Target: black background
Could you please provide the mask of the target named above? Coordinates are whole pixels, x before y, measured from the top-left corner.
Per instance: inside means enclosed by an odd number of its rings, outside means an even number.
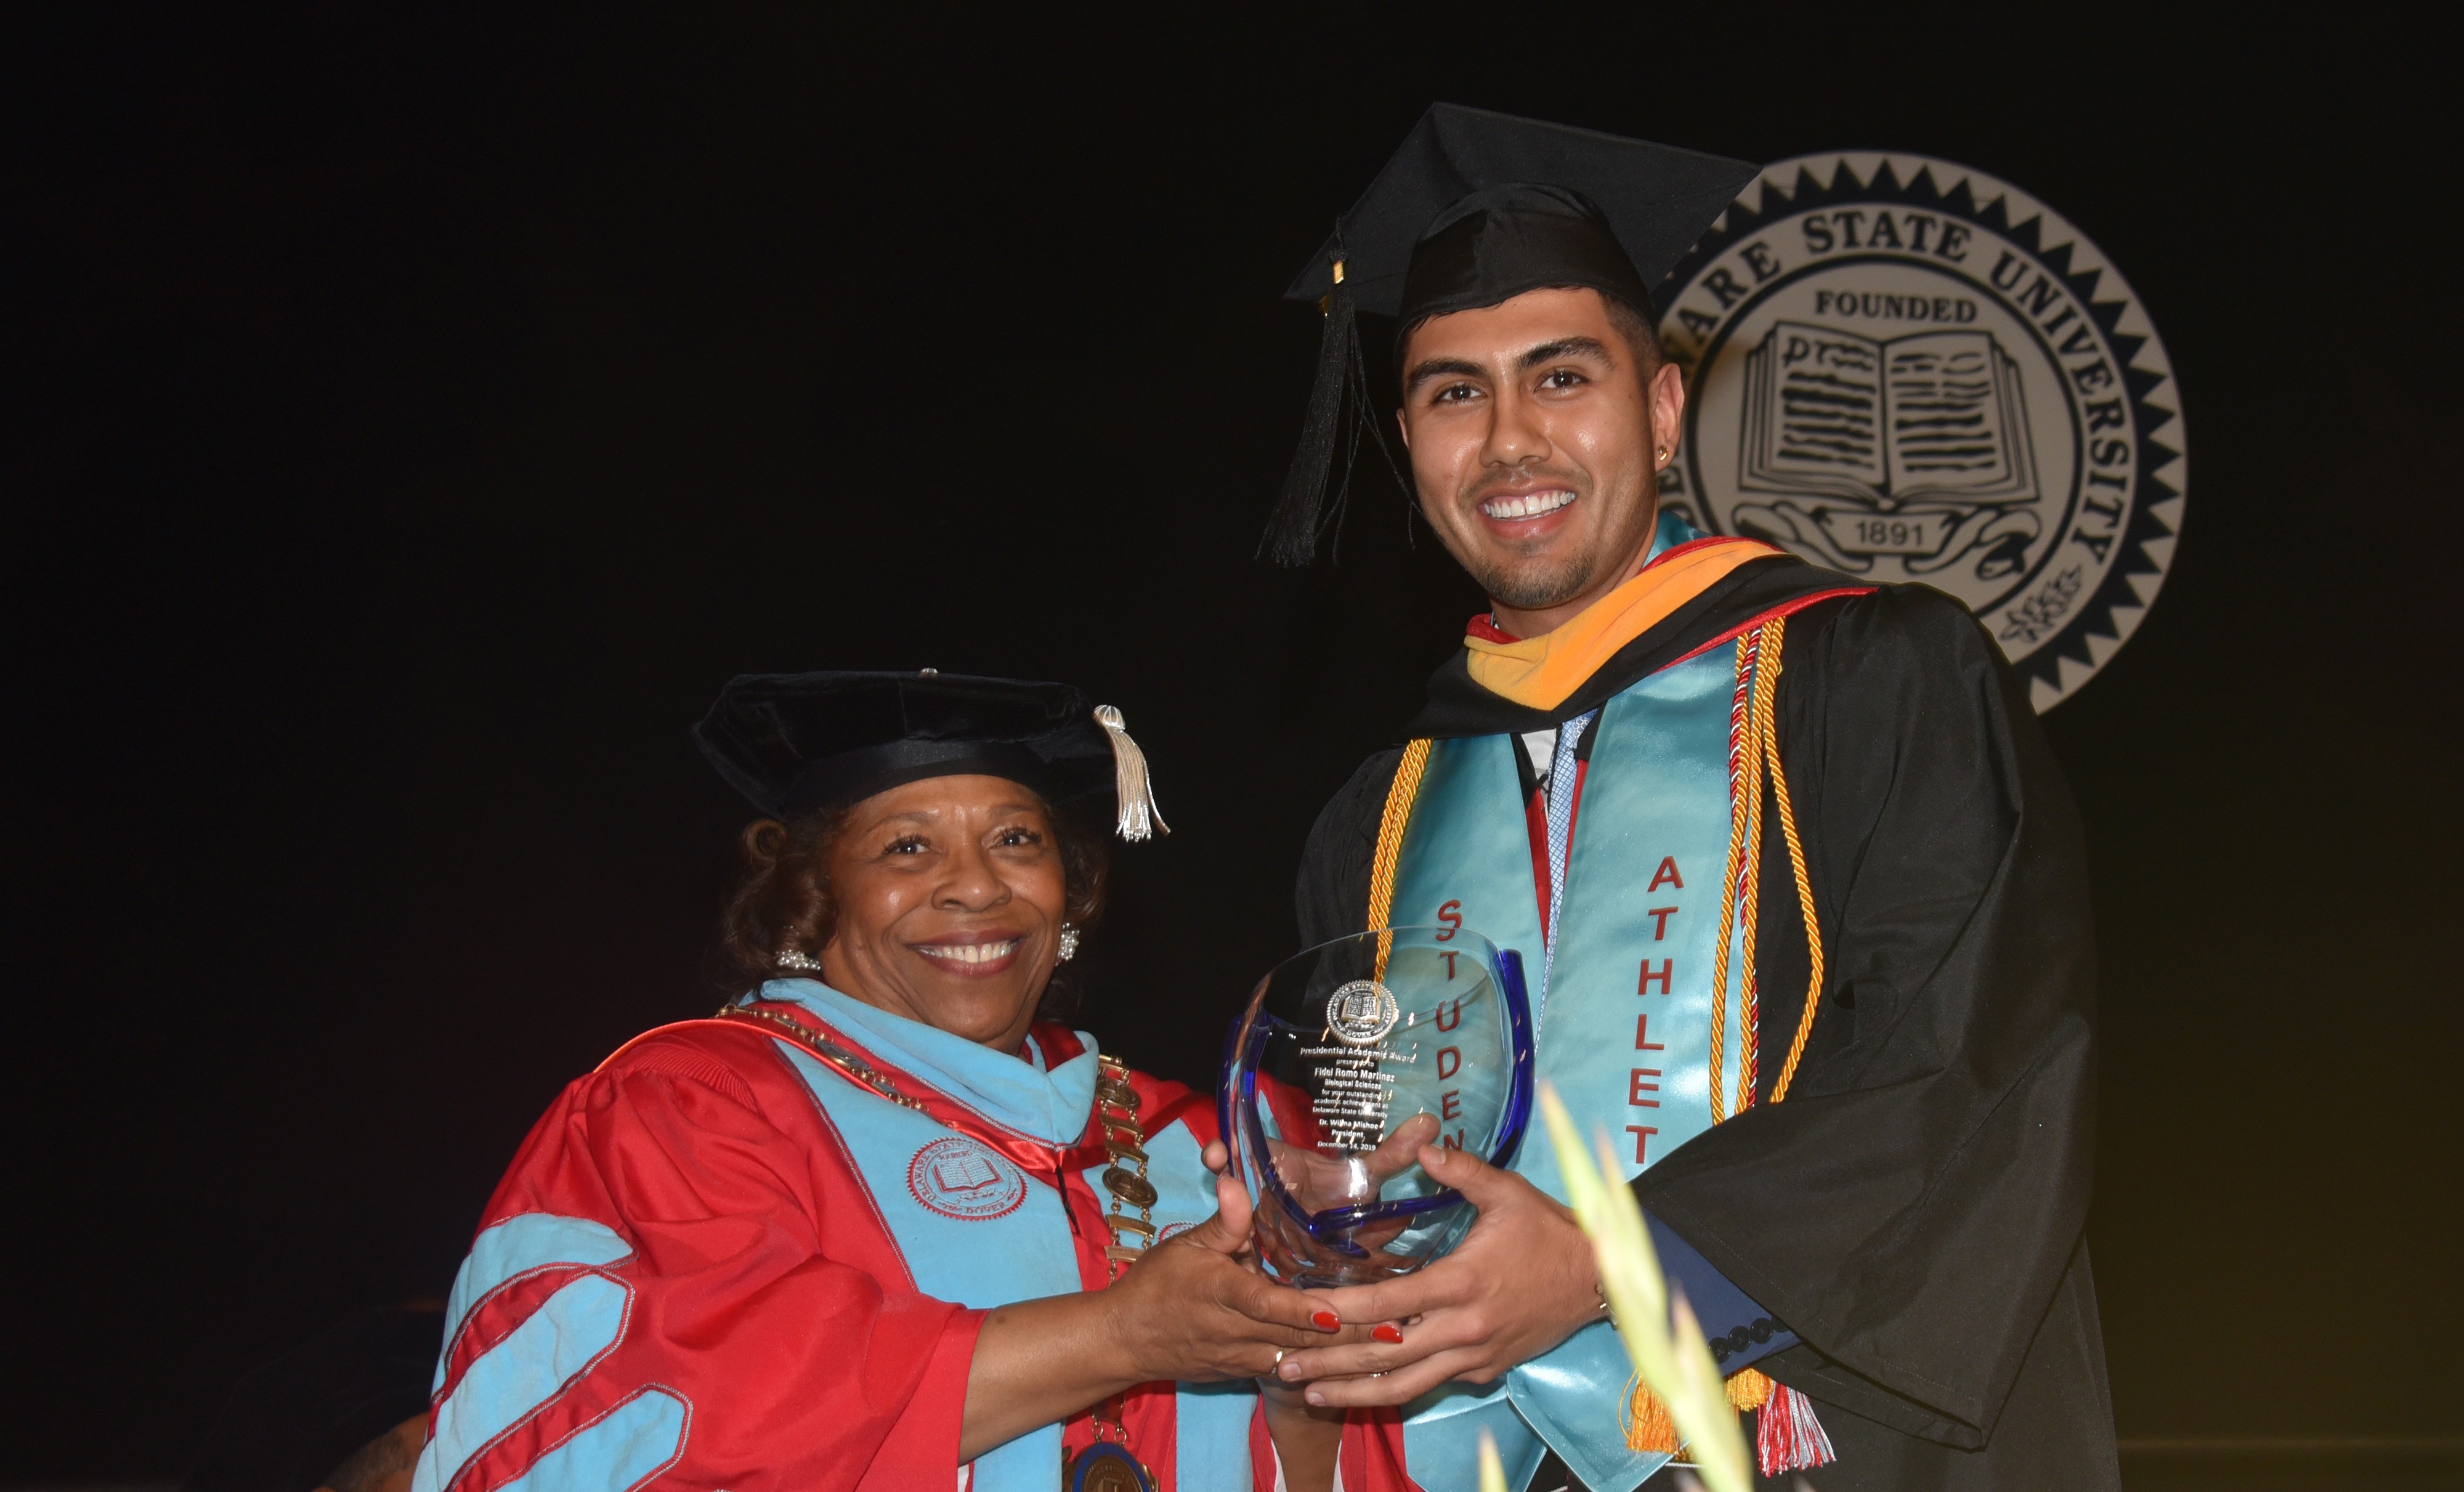
[[[741,809],[689,746],[685,728],[734,671],[914,665],[1067,678],[1119,705],[1155,760],[1172,839],[1124,852],[1089,1021],[1141,1065],[1203,1082],[1232,994],[1290,943],[1289,871],[1315,807],[1364,753],[1391,740],[1480,598],[1383,491],[1356,505],[1338,567],[1291,576],[1250,560],[1298,419],[1317,329],[1279,290],[1428,101],[1446,98],[1760,160],[1843,146],[1926,152],[1997,173],[2062,210],[2125,270],[2170,347],[2191,438],[2186,534],[2161,601],[2121,657],[2048,719],[2092,830],[2105,995],[2101,1168],[2091,1231],[2124,1435],[2423,1433],[2456,1403],[2455,1159],[2454,776],[2446,637],[2458,398],[2452,104],[2430,39],[2344,8],[2277,34],[2256,17],[2176,26],[2151,11],[1670,11],[1635,23],[1509,8],[1068,32],[941,19],[861,33],[822,7],[690,6],[653,17],[320,8],[66,8],[7,52],[5,482],[8,1290],[0,1478],[176,1471],[232,1377],[360,1304],[443,1292],[496,1174],[549,1096],[635,1030],[709,1006],[701,966]]]

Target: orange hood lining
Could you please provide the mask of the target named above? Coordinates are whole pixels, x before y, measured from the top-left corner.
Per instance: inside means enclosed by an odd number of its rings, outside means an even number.
[[[1617,652],[1747,562],[1785,553],[1773,545],[1748,538],[1711,537],[1673,547],[1566,623],[1538,637],[1503,643],[1474,634],[1465,636],[1470,678],[1489,691],[1530,709],[1551,710],[1574,692]]]

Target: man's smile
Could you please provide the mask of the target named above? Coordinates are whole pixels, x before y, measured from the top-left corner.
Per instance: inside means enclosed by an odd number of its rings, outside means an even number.
[[[1530,493],[1494,495],[1482,501],[1480,507],[1483,514],[1493,519],[1509,520],[1535,518],[1559,510],[1573,502],[1577,494],[1569,489],[1547,489]]]

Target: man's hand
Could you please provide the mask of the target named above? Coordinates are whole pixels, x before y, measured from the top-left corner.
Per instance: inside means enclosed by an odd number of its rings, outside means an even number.
[[[1485,1383],[1558,1344],[1603,1311],[1594,1249],[1568,1211],[1522,1178],[1459,1151],[1431,1147],[1420,1152],[1420,1164],[1436,1180],[1460,1192],[1479,1209],[1478,1221],[1457,1251],[1415,1273],[1375,1284],[1311,1292],[1348,1323],[1404,1322],[1400,1341],[1308,1348],[1287,1353],[1277,1372],[1287,1382],[1309,1381],[1306,1395],[1310,1404],[1343,1407],[1401,1404],[1451,1380]]]

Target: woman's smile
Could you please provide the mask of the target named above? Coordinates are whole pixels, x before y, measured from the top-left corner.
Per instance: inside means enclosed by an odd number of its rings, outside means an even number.
[[[928,941],[906,944],[910,950],[925,957],[939,970],[962,977],[989,977],[1008,971],[1026,939],[1022,932],[1004,929],[954,932]]]

